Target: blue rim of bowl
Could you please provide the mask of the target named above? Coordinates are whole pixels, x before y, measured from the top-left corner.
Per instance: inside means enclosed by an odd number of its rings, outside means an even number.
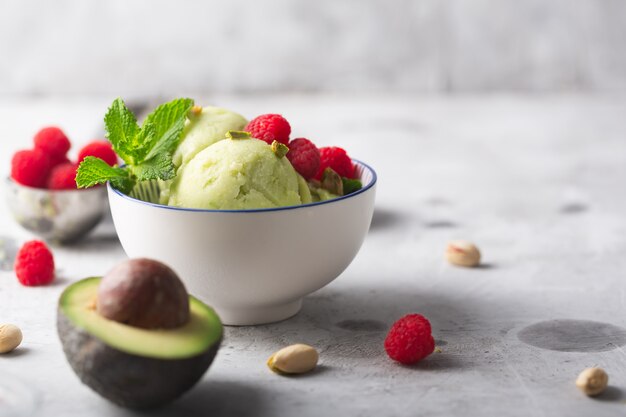
[[[131,197],[114,188],[108,182],[106,187],[121,197],[130,201],[154,207],[178,211],[197,212],[233,213],[274,212],[275,211],[292,210],[334,203],[354,197],[367,191],[373,187],[377,181],[377,173],[372,167],[365,163],[355,159],[351,160],[370,171],[372,175],[372,180],[366,186],[355,192],[334,199],[298,205],[270,208],[232,210],[206,209],[187,208],[171,206],[148,202]]]

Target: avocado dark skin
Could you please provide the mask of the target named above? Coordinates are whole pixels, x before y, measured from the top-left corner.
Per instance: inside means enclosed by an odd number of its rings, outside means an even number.
[[[123,407],[142,409],[154,408],[171,402],[193,386],[204,374],[212,362],[219,348],[221,338],[203,353],[186,359],[158,359],[129,354],[111,347],[85,331],[73,325],[59,308],[57,316],[57,330],[66,356],[71,366],[82,382],[109,400]]]

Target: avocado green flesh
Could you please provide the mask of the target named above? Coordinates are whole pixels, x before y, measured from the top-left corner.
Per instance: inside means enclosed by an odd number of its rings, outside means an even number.
[[[201,354],[211,347],[220,340],[222,333],[222,327],[221,322],[214,310],[190,295],[190,321],[183,326],[173,329],[143,329],[116,322],[105,318],[98,314],[95,308],[95,303],[97,291],[101,278],[95,277],[81,280],[71,285],[62,293],[59,304],[61,310],[72,323],[111,347],[127,353],[147,357],[163,359],[177,359],[188,358]]]

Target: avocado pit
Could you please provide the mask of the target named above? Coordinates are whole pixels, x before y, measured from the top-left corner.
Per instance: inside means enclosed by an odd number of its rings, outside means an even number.
[[[103,277],[98,289],[96,306],[99,314],[106,318],[133,326],[147,329],[166,328],[175,328],[183,325],[189,321],[189,304],[188,295],[183,284],[174,271],[165,265],[157,261],[144,258],[139,258],[120,263],[116,266]]]

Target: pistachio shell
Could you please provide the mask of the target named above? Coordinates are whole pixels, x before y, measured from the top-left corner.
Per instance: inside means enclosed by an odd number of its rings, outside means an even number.
[[[576,381],[577,387],[587,395],[592,396],[597,395],[604,391],[608,384],[608,375],[602,368],[587,368],[580,373]]]
[[[286,347],[276,352],[268,359],[267,364],[271,370],[278,373],[291,374],[299,374],[308,372],[312,370],[316,367],[319,357],[318,353],[315,348],[304,344],[295,344]]]
[[[472,243],[467,241],[457,240],[448,243],[445,255],[447,260],[452,264],[467,267],[472,267],[476,266],[480,263],[481,255],[479,249]]]
[[[7,353],[13,350],[18,347],[22,340],[22,333],[20,329],[16,326],[11,324],[0,324],[0,353]]]

